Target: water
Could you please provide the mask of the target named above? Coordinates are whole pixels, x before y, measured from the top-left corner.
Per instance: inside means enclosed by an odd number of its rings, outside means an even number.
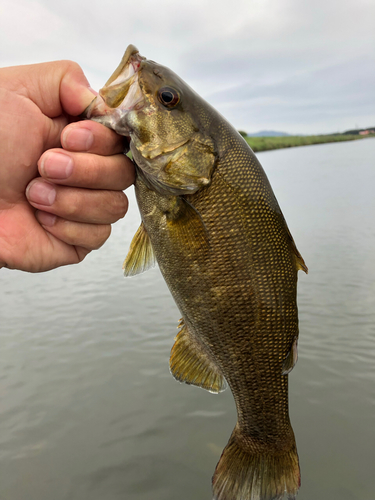
[[[125,221],[115,225],[111,239],[101,250],[90,255],[83,264],[34,275],[4,269],[0,271],[1,398],[0,419],[0,500],[193,500],[211,500],[210,478],[235,422],[234,402],[228,391],[218,396],[175,382],[169,373],[168,360],[179,315],[157,268],[126,281],[122,276],[121,264],[140,219],[134,202]],[[309,267],[309,276],[299,273],[300,340],[298,365],[290,376],[290,397],[291,417],[296,436],[302,471],[302,485],[298,498],[302,500],[373,500],[375,496],[375,198],[375,138],[361,141],[305,147],[262,153],[259,157],[269,177],[299,249]]]

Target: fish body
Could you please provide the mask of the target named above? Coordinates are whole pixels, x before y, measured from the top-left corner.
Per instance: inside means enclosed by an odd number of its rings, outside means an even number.
[[[132,275],[147,269],[156,258],[164,278],[181,313],[180,329],[171,352],[170,369],[176,379],[217,393],[230,386],[237,409],[238,421],[218,464],[213,479],[214,500],[280,500],[285,494],[294,499],[300,485],[300,473],[295,440],[288,413],[288,374],[297,360],[298,318],[296,299],[297,270],[308,270],[296,247],[264,171],[247,143],[224,118],[169,69],[142,58],[134,47],[129,46],[118,68],[87,111],[88,116],[129,137],[137,172],[135,191],[142,219],[141,225],[134,238],[124,265],[126,275]]]

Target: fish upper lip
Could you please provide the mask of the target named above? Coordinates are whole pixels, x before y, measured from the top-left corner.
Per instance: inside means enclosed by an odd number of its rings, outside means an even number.
[[[103,87],[107,87],[113,84],[124,71],[124,68],[126,71],[126,66],[131,62],[133,67],[134,73],[140,66],[136,64],[136,60],[140,62],[146,58],[141,56],[137,48],[133,45],[129,45],[126,50],[122,59],[115,71],[112,74]]]
[[[131,44],[127,49],[119,65],[104,86],[99,92],[99,96],[97,96],[95,105],[90,109],[93,114],[100,109],[100,114],[111,114],[115,109],[119,109],[124,112],[132,110],[138,105],[138,110],[144,97],[138,82],[138,74],[143,62],[146,58],[139,54],[138,49]]]
[[[110,78],[106,83],[103,89],[110,88],[124,83],[132,78],[134,74],[138,72],[141,66],[142,61],[145,60],[145,57],[141,56],[138,51],[136,52],[130,53],[128,59],[124,61],[124,58],[121,62],[119,66]]]

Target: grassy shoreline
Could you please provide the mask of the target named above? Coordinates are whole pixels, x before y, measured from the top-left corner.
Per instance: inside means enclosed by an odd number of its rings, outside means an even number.
[[[253,150],[254,152],[258,152],[284,148],[296,147],[301,146],[336,142],[356,140],[368,137],[375,137],[375,134],[367,135],[365,136],[356,134],[351,135],[343,134],[333,134],[331,135],[296,136],[266,137],[245,137],[245,139]]]

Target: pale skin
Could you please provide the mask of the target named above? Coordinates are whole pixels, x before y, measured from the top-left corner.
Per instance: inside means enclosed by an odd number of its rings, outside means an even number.
[[[124,139],[102,125],[91,121],[75,121],[95,97],[79,65],[68,60],[0,69],[0,266],[32,272],[42,272],[61,266],[80,262],[91,250],[99,248],[110,236],[111,224],[124,217],[129,203],[123,191],[134,182],[134,168],[132,162],[123,154]]]

